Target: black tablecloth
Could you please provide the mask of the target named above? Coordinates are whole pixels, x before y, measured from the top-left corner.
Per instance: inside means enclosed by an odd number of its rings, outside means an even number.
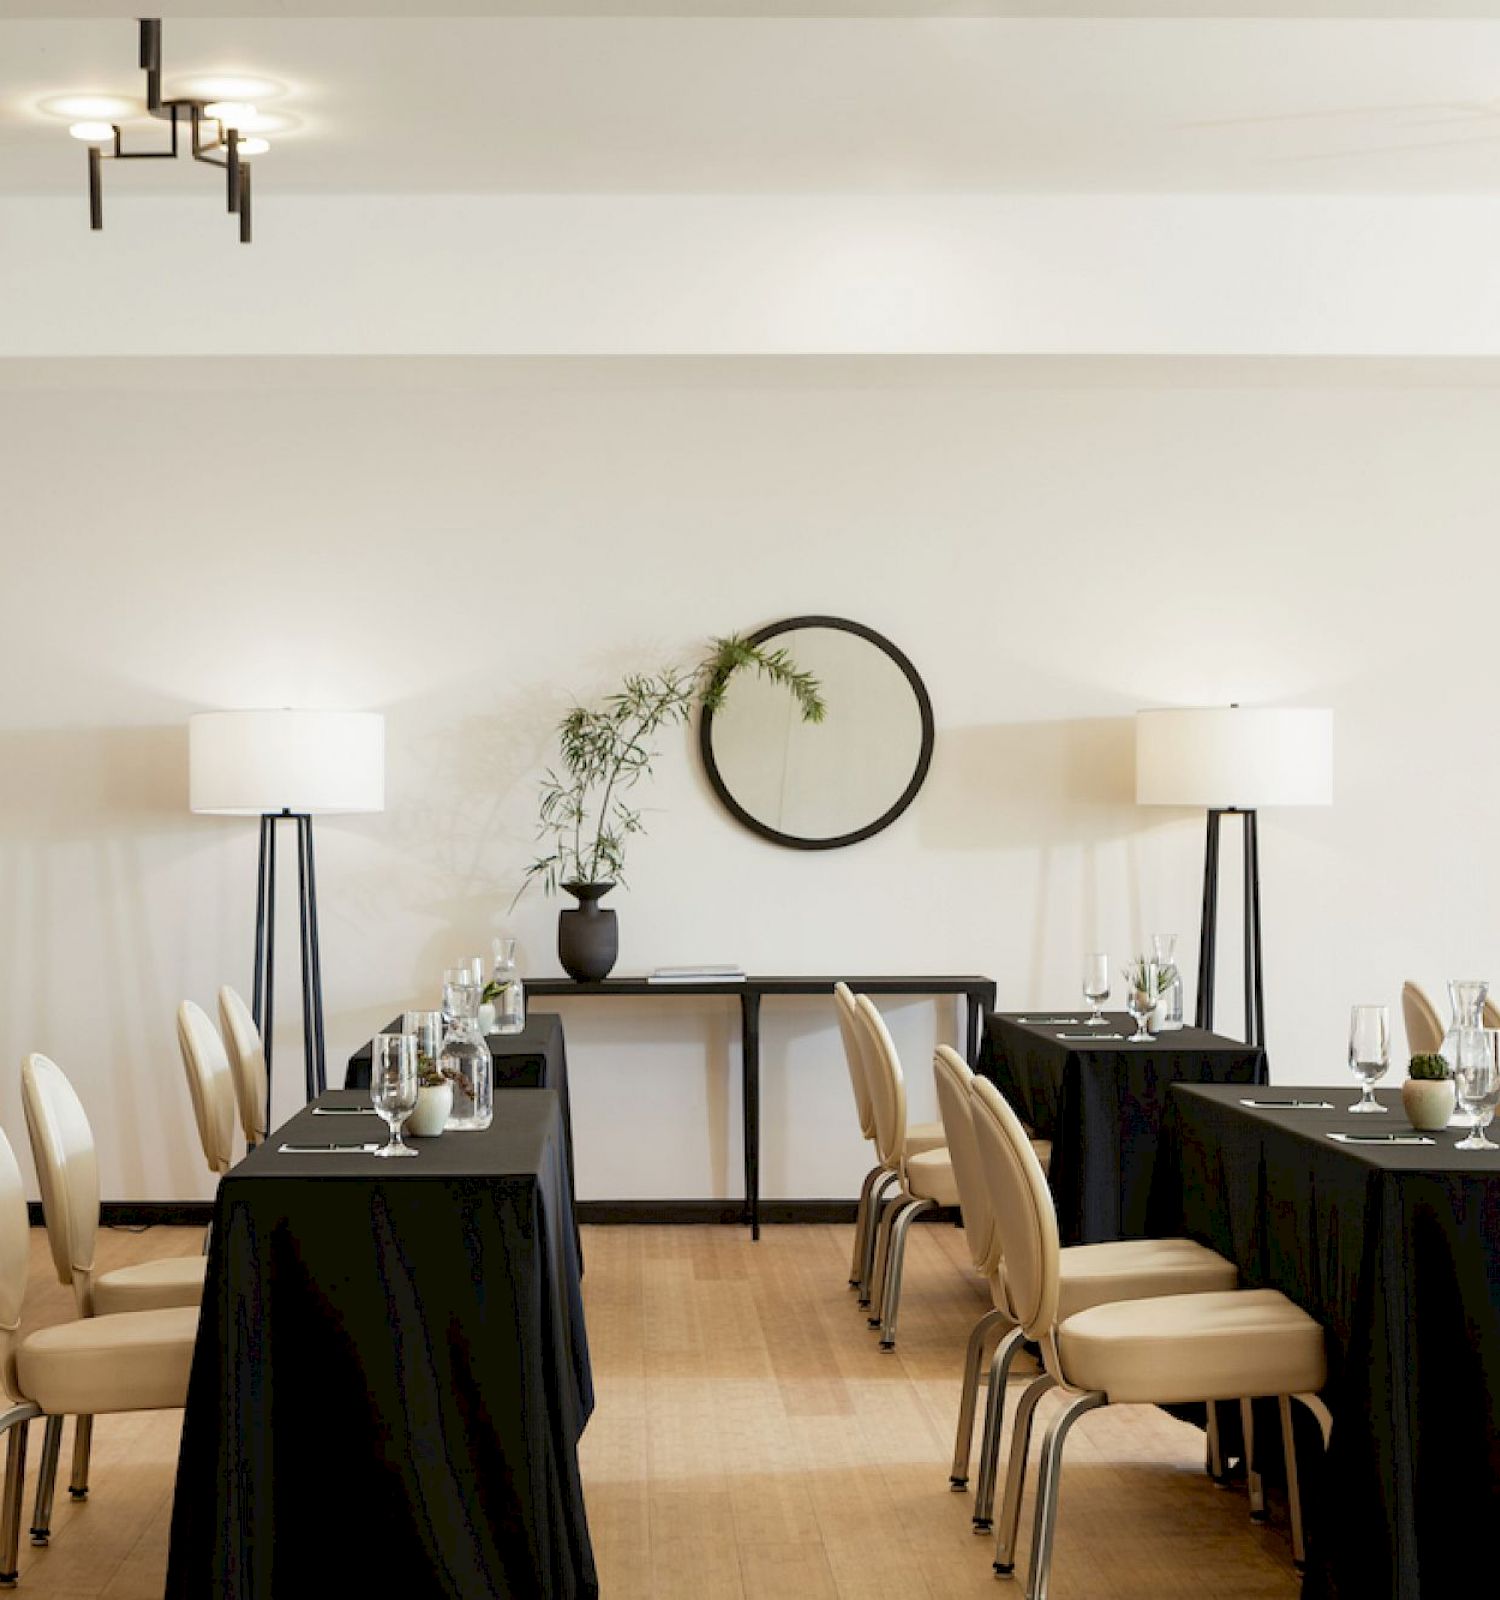
[[[1306,1309],[1326,1330],[1331,1374],[1325,1396],[1335,1417],[1330,1451],[1307,1508],[1308,1564],[1303,1600],[1447,1600],[1493,1583],[1474,1562],[1474,1539],[1489,1539],[1500,1518],[1500,1153],[1454,1151],[1458,1132],[1440,1132],[1431,1146],[1347,1146],[1328,1139],[1328,1131],[1410,1133],[1396,1091],[1380,1093],[1393,1114],[1381,1118],[1347,1115],[1358,1093],[1347,1083],[1332,1089],[1276,1091],[1276,1096],[1327,1100],[1335,1111],[1251,1109],[1238,1103],[1244,1091],[1183,1087],[1170,1095],[1150,1219],[1158,1231],[1193,1236],[1237,1263],[1247,1287],[1276,1287]]]
[[[379,1120],[298,1115],[222,1179],[180,1453],[166,1594],[169,1600],[277,1600],[306,1595],[397,1594],[434,1600],[597,1596],[598,1589],[577,1464],[576,1446],[593,1403],[559,1101],[553,1090],[514,1091],[490,1129],[418,1141],[419,1158],[391,1163],[368,1155],[279,1154],[281,1142],[361,1144],[384,1134]],[[318,1103],[368,1103],[362,1094],[331,1090]]]
[[[1061,1242],[1067,1245],[1147,1236],[1147,1215],[1165,1091],[1175,1081],[1263,1084],[1267,1076],[1265,1054],[1259,1048],[1194,1028],[1160,1034],[1152,1045],[1132,1045],[1121,1040],[1083,1041],[1056,1037],[1085,1032],[1082,1026],[1023,1023],[1013,1015],[992,1014],[987,1021],[977,1070],[992,1080],[1037,1137],[1052,1141],[1049,1183],[1056,1201]],[[1132,1034],[1136,1027],[1129,1017],[1109,1013],[1109,1026],[1098,1033]],[[1028,1017],[1074,1015],[1082,1019],[1088,1013],[1032,1011]]]

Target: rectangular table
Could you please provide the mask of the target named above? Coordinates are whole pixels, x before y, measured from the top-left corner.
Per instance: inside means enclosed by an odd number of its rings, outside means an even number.
[[[1358,1092],[1347,1082],[1334,1088],[1276,1091],[1274,1096],[1329,1100],[1333,1111],[1255,1109],[1239,1104],[1246,1090],[1181,1086],[1170,1094],[1150,1218],[1157,1231],[1193,1236],[1238,1264],[1245,1286],[1279,1288],[1321,1323],[1327,1335],[1332,1440],[1323,1470],[1308,1472],[1307,1543],[1304,1600],[1426,1600],[1483,1592],[1494,1580],[1489,1556],[1476,1568],[1474,1548],[1500,1521],[1500,1153],[1455,1151],[1458,1132],[1438,1132],[1430,1146],[1344,1146],[1326,1137],[1330,1131],[1410,1133],[1396,1090],[1380,1092],[1388,1117],[1348,1115]]]
[[[982,1015],[995,1004],[996,983],[980,975],[912,977],[750,976],[743,980],[660,984],[641,978],[613,978],[594,983],[581,983],[565,978],[525,980],[529,995],[574,998],[655,998],[720,996],[737,998],[741,1012],[745,1182],[744,1220],[751,1226],[752,1238],[759,1239],[760,1050],[760,1001],[767,995],[800,996],[831,995],[836,982],[844,981],[857,993],[890,996],[961,996],[967,1000],[966,1030],[967,1058],[972,1064],[977,1054]]]
[[[577,1462],[577,1445],[593,1399],[559,1097],[554,1090],[511,1090],[491,1129],[417,1141],[417,1159],[279,1153],[282,1142],[358,1144],[384,1136],[378,1118],[322,1118],[305,1108],[224,1177],[218,1190],[208,1274],[184,1422],[168,1565],[167,1600],[281,1600],[299,1594],[405,1594],[458,1599],[597,1596],[598,1589]],[[316,1104],[368,1104],[366,1093],[333,1090]]]
[[[1087,1016],[1088,1012],[1034,1010],[1023,1014],[994,1014],[988,1018],[977,1071],[990,1078],[1037,1137],[1052,1141],[1049,1184],[1056,1201],[1061,1242],[1068,1245],[1147,1237],[1147,1211],[1167,1086],[1180,1081],[1266,1083],[1266,1058],[1262,1049],[1193,1027],[1159,1034],[1154,1043],[1137,1045],[1118,1039],[1061,1039],[1057,1035],[1089,1033],[1083,1026],[1024,1023],[1022,1017]],[[1097,1034],[1131,1034],[1136,1028],[1130,1017],[1112,1013]]]

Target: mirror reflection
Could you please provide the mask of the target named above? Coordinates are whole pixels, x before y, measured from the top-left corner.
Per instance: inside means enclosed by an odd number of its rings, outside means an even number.
[[[702,743],[710,781],[731,811],[763,836],[803,848],[826,848],[853,842],[888,826],[912,800],[930,761],[932,733],[931,705],[913,667],[892,644],[859,625],[832,618],[805,618],[775,625],[755,635],[756,642],[771,638],[817,680],[828,710],[823,723],[807,723],[785,690],[745,670],[735,675],[721,709],[704,719]]]

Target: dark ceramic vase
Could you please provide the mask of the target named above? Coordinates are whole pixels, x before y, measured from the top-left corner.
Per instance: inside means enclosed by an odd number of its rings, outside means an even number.
[[[566,883],[561,886],[579,901],[578,908],[560,911],[558,930],[558,952],[561,966],[577,982],[598,982],[608,976],[618,958],[618,930],[616,913],[599,905],[600,899],[615,886],[612,882],[597,883]]]

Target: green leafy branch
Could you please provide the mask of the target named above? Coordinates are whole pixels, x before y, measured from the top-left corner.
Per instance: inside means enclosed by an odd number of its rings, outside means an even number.
[[[784,648],[767,650],[738,635],[713,639],[711,653],[694,668],[667,667],[655,673],[627,675],[621,688],[595,707],[573,706],[558,725],[561,770],[548,768],[540,785],[538,837],[550,840],[552,849],[529,864],[519,895],[538,877],[549,894],[567,883],[624,882],[625,855],[631,836],[644,832],[643,816],[625,798],[653,769],[656,736],[666,727],[686,723],[696,705],[715,712],[723,706],[733,673],[748,669],[791,693],[805,722],[822,722],[827,712],[816,677],[798,667]]]

